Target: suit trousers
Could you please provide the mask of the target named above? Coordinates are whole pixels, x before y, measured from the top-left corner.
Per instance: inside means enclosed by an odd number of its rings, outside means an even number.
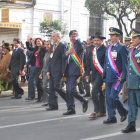
[[[18,96],[19,94],[23,95],[24,93],[24,91],[20,86],[18,82],[19,74],[19,72],[14,73],[13,71],[12,76],[12,82],[15,93],[15,96]]]
[[[85,94],[84,89],[82,78],[80,76],[80,80],[76,82],[78,83],[77,84],[80,94]]]
[[[140,108],[140,89],[128,89],[128,106],[129,110],[128,117],[128,124],[132,124],[131,123],[136,121],[137,117],[138,109],[139,106]]]
[[[66,94],[62,88],[61,85],[62,80],[61,82],[62,76],[58,75],[60,76],[54,76],[56,77],[51,76],[50,79],[50,88],[49,103],[49,107],[52,108],[58,108],[58,104],[56,92],[66,101]]]
[[[90,79],[88,83],[87,80],[86,82],[85,75],[82,77],[84,88],[87,96],[88,94],[90,97]],[[89,77],[90,77],[90,76],[89,75]]]
[[[77,92],[76,85],[77,85],[77,81],[76,81],[79,76],[70,76],[66,77],[66,90],[67,104],[67,109],[70,110],[75,110],[74,97],[79,100],[79,101],[83,103],[85,100],[81,95],[81,94]]]
[[[47,77],[46,72],[43,72],[42,74],[43,78],[42,80],[43,84],[42,82],[43,86],[42,84],[43,90],[43,100],[44,102],[48,102],[50,100],[48,98],[50,97],[48,96],[50,93],[49,85],[49,81]]]
[[[121,116],[125,115],[127,111],[127,108],[126,107],[119,97],[119,92],[121,91],[118,91],[114,90],[114,87],[116,83],[113,82],[113,83],[106,82],[106,101],[107,105],[108,117],[109,119],[114,118],[115,118],[116,112],[115,113],[116,109],[117,109],[120,115]],[[122,89],[122,85],[123,85],[121,82],[121,87]]]
[[[42,85],[42,81],[39,77],[40,73],[40,68],[36,68],[35,72],[36,80],[36,84],[38,96],[38,100],[42,100],[43,96],[43,90]]]
[[[91,81],[93,81],[92,86],[92,98],[94,106],[94,112],[104,114],[106,113],[105,98],[105,96],[102,90],[102,86],[103,82],[101,78],[97,76]]]

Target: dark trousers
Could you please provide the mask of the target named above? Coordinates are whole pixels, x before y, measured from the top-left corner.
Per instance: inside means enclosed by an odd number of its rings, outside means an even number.
[[[107,106],[108,116],[109,120],[111,118],[115,118],[116,110],[117,109],[120,115],[121,116],[125,115],[127,110],[126,106],[124,104],[119,97],[119,92],[121,91],[118,91],[114,90],[114,87],[116,83],[110,83],[106,82],[106,100]],[[121,89],[122,87],[123,83],[122,85],[121,83]]]
[[[31,98],[35,98],[35,86],[36,86],[35,82],[36,78],[35,79],[36,75],[35,77],[36,71],[36,67],[35,66],[31,66],[30,69],[29,77],[28,82],[28,97]]]
[[[49,107],[52,108],[58,108],[58,104],[56,92],[66,101],[66,94],[62,88],[61,89],[61,84],[62,80],[61,82],[62,77],[61,76],[57,76],[55,77],[51,76],[50,79],[50,87],[49,102]]]
[[[82,78],[82,76],[78,82],[77,80],[77,83],[80,94],[84,94],[85,92],[84,93],[84,88]]]
[[[138,109],[140,106],[140,89],[128,89],[128,106],[129,110],[128,117],[128,124],[131,125],[135,125],[133,126],[137,125],[135,124],[137,117],[138,113]]]
[[[104,114],[106,113],[105,98],[105,96],[102,90],[102,86],[103,82],[101,78],[97,76],[98,77],[93,78],[92,89],[92,98],[94,106],[94,112]]]
[[[12,73],[12,82],[15,93],[15,96],[22,95],[24,94],[24,91],[20,86],[18,82],[19,74],[18,72],[16,73]]]
[[[77,81],[76,81],[79,76],[69,76],[67,77],[66,78],[66,90],[67,104],[67,109],[70,110],[75,110],[74,97],[80,101],[80,102],[84,102],[86,100],[80,95],[82,94],[78,93],[76,89]]]
[[[85,75],[82,77],[83,81],[84,88],[86,92],[87,93],[85,94],[90,96],[90,79],[88,83],[87,80],[86,82]]]
[[[40,68],[36,68],[35,72],[36,80],[36,84],[38,96],[38,100],[42,100],[43,96],[43,90],[42,85],[42,81],[39,77],[40,73]]]

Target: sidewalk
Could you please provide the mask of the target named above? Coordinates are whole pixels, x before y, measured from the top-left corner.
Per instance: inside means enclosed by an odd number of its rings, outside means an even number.
[[[2,91],[0,97],[1,98],[6,97],[13,96],[13,91],[11,90],[7,90],[9,91]],[[27,88],[28,84],[27,82],[25,83],[20,83],[20,84],[24,91],[24,95],[27,95],[28,91],[28,86]]]

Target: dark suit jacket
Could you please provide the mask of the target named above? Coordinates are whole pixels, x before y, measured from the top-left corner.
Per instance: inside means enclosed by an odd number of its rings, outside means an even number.
[[[28,65],[35,66],[35,63],[36,59],[34,55],[37,50],[38,50],[38,46],[35,46],[35,48],[33,48],[31,43],[27,42],[26,43],[27,49],[31,51],[32,51],[28,64]]]
[[[64,58],[66,61],[66,62],[65,76],[80,76],[80,69],[76,63],[74,61],[71,56],[69,56],[65,54],[64,57]],[[82,61],[83,61],[82,58],[82,56],[84,52],[83,53],[84,50],[82,45],[80,41],[81,40],[76,40],[76,43],[74,44],[74,48],[77,54],[81,60]]]
[[[65,63],[65,62],[63,58],[65,47],[65,46],[61,41],[60,43],[55,50],[52,58],[50,58],[48,66],[48,72],[50,72],[51,76],[56,77],[61,75],[61,77],[63,73],[64,75]],[[50,55],[52,53],[53,45],[52,44],[50,51]]]
[[[25,53],[24,55],[24,51],[20,46],[17,51],[12,55],[11,60],[9,65],[9,69],[10,69],[12,73],[18,73],[20,69],[22,71],[24,68],[24,66],[26,62]]]
[[[89,55],[87,59],[88,59],[87,64],[87,68],[86,75],[90,76],[88,75],[90,75],[90,71],[92,71],[93,78],[97,76],[101,78],[102,78],[102,77],[98,71],[95,67],[93,63],[93,58],[92,54],[94,46],[90,46],[89,48],[90,50],[89,51]],[[103,69],[104,67],[104,61],[105,59],[106,47],[103,45],[99,47],[97,51],[97,57],[99,62]]]
[[[117,57],[115,61],[117,67],[119,71],[119,73],[122,73],[123,71],[122,78],[125,79],[126,79],[127,69],[126,70],[127,64],[127,52],[125,48],[125,46],[123,46],[119,43],[117,43],[117,45],[112,47],[111,51],[113,52],[113,51],[117,52]],[[103,77],[104,77],[106,82],[116,82],[118,81],[118,77],[116,77],[116,76],[112,70],[109,64],[107,56],[107,53],[106,53],[105,64],[104,68]],[[109,47],[108,45],[107,50],[106,52],[107,52],[109,48]]]
[[[84,61],[84,66],[85,72],[88,70],[88,59],[90,51],[90,48],[91,46],[94,47],[93,45],[89,46],[88,47],[84,49],[84,58],[83,63]],[[85,73],[85,74],[86,74],[87,73]]]
[[[41,47],[40,50],[38,57],[39,57],[39,62],[40,66],[39,70],[39,74],[41,74],[41,71],[43,67],[43,61],[46,51],[47,51],[45,47]]]

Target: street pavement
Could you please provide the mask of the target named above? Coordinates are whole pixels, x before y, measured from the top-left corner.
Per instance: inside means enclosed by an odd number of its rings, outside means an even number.
[[[93,112],[93,105],[91,99],[89,99],[89,107],[87,113],[82,113],[82,107],[79,101],[75,100],[76,104],[76,115],[66,116],[61,115],[66,111],[66,105],[64,101],[59,97],[59,110],[50,112],[45,110],[41,103],[35,103],[35,101],[25,101],[25,97],[27,97],[27,89],[28,88],[24,87],[25,91],[25,94],[22,99],[14,100],[9,97],[0,98],[0,140],[140,140],[140,109],[139,114],[137,122],[137,132],[128,134],[122,134],[120,130],[124,128],[127,124],[127,121],[120,123],[120,117],[117,112],[118,123],[110,125],[104,125],[103,122],[104,119],[107,119],[107,117],[98,118],[97,120],[89,120],[88,118],[89,114]],[[8,94],[12,91],[9,91],[2,94]]]

